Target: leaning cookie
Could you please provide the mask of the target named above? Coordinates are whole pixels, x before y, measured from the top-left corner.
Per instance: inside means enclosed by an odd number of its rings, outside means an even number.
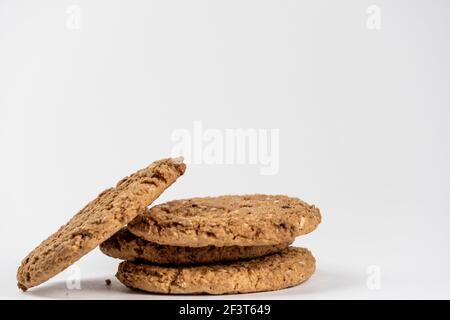
[[[184,173],[186,167],[180,159],[164,159],[155,162],[149,166],[123,179],[114,187],[106,190],[82,209],[65,225],[35,248],[22,262],[17,272],[18,287],[24,290],[40,284],[62,271],[114,234],[130,221],[145,210],[157,197],[179,177]]]
[[[196,198],[172,201],[154,207],[138,217],[128,224],[129,231],[136,235],[149,241],[165,245],[198,247],[207,246],[249,246],[272,245],[285,243],[296,237],[313,231],[321,221],[321,217],[319,209],[302,201],[302,200],[281,195],[253,195],[233,196],[227,196]]]
[[[204,264],[228,261],[233,261],[254,258],[278,252],[288,247],[293,240],[285,243],[276,245],[254,246],[249,246],[245,247],[239,246],[215,247],[216,246],[194,247],[185,247],[161,245],[144,240],[134,235],[125,228],[101,244],[100,248],[103,253],[114,258],[131,261],[141,260],[157,264]]]
[[[125,261],[120,264],[116,277],[127,287],[155,293],[174,294],[221,294],[246,293],[277,290],[294,286],[306,281],[315,272],[315,259],[307,249],[290,247],[278,253],[245,261],[202,266],[184,267],[166,267]]]

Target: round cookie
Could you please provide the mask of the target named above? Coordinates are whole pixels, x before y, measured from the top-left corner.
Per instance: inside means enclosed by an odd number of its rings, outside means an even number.
[[[249,195],[235,196],[229,195],[225,196],[198,198],[172,201],[154,207],[138,217],[128,224],[129,231],[136,235],[149,241],[167,245],[197,247],[213,245],[218,246],[242,246],[271,245],[285,243],[296,237],[313,231],[321,221],[321,217],[319,209],[298,199],[280,195]]]
[[[17,272],[18,287],[25,291],[34,286],[39,285],[62,271],[114,234],[130,221],[145,210],[151,203],[185,171],[185,166],[180,159],[164,159],[155,162],[149,166],[121,180],[115,187],[105,190],[95,199],[88,204],[67,223],[33,250],[22,262]]]
[[[287,248],[293,240],[289,242],[277,245],[251,246],[244,247],[240,246],[217,247],[213,246],[197,247],[187,247],[160,245],[140,238],[134,235],[124,228],[100,245],[100,248],[103,253],[114,258],[131,261],[142,260],[152,263],[161,264],[204,264],[227,261],[233,261],[259,257],[270,254],[275,253]]]
[[[315,271],[315,259],[307,249],[291,247],[278,253],[250,260],[228,263],[189,267],[168,267],[125,261],[120,264],[116,277],[127,287],[155,293],[174,294],[222,294],[245,293],[277,290],[294,286],[306,281]]]

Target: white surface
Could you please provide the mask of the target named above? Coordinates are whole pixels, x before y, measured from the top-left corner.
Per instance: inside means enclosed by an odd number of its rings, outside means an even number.
[[[0,196],[2,200],[0,298],[174,298],[132,293],[115,281],[107,288],[103,280],[113,278],[118,262],[93,251],[78,263],[81,273],[81,290],[66,290],[67,272],[24,294],[15,287],[15,272],[21,258],[105,188],[132,171],[172,152],[171,134],[178,128],[191,129],[196,119],[206,127],[220,130],[244,128],[280,129],[279,173],[268,176],[260,175],[256,165],[190,165],[185,175],[157,201],[211,194],[279,193],[297,196],[320,207],[324,222],[314,233],[296,242],[311,249],[318,261],[318,272],[303,286],[277,292],[238,296],[244,298],[302,299],[331,298],[450,298],[450,202],[450,126],[450,3],[446,1],[209,1],[0,1]],[[376,4],[382,9],[381,30],[367,30],[367,6]],[[67,6],[77,4],[81,10],[81,30],[67,29]],[[380,268],[381,289],[369,290],[367,268],[373,264]]]

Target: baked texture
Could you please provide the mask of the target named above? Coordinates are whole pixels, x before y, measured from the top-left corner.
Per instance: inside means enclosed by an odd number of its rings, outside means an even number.
[[[100,248],[103,253],[114,258],[131,261],[144,261],[157,264],[175,264],[180,265],[217,263],[215,262],[232,261],[254,258],[278,252],[288,247],[293,240],[286,243],[275,245],[253,246],[237,246],[217,247],[213,246],[197,247],[185,247],[161,245],[147,241],[132,234],[124,227],[123,229],[101,244]]]
[[[22,262],[17,272],[18,287],[24,290],[40,284],[62,271],[114,234],[139,214],[145,211],[150,204],[185,171],[186,165],[182,163],[182,159],[164,159],[155,162],[146,168],[138,171],[118,182],[116,186],[103,191],[98,197],[89,203],[69,221],[32,251]]]
[[[254,259],[243,261],[202,266],[180,267],[168,267],[125,261],[120,264],[116,277],[127,287],[155,293],[174,294],[222,294],[245,293],[277,290],[294,286],[306,281],[315,271],[315,259],[307,249],[291,247],[277,253]]]
[[[253,195],[208,197],[171,201],[151,208],[128,224],[129,231],[136,235],[149,241],[165,245],[198,247],[211,245],[218,246],[240,246],[273,245],[288,242],[295,237],[313,231],[321,221],[321,217],[319,209],[300,200],[282,195],[258,195]]]

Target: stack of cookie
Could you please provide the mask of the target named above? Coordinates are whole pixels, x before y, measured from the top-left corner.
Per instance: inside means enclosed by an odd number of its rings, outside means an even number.
[[[217,294],[253,292],[273,290],[294,286],[308,279],[315,270],[315,261],[308,249],[289,247],[296,236],[312,232],[320,222],[320,214],[318,209],[298,199],[285,196],[252,195],[197,198],[172,201],[152,208],[136,218],[124,228],[100,246],[102,252],[112,257],[124,260],[120,265],[116,276],[125,286],[151,292],[177,294],[194,294],[198,293]]]
[[[68,222],[29,253],[22,262],[17,273],[18,287],[25,291],[46,281],[62,271],[98,246],[107,255],[124,260],[119,267],[117,278],[128,287],[151,292],[179,294],[207,293],[212,294],[254,292],[280,289],[296,285],[308,279],[315,270],[315,261],[308,249],[289,247],[295,237],[314,231],[322,218],[318,209],[298,199],[285,196],[252,195],[199,198],[173,201],[147,209],[158,196],[185,172],[186,167],[181,159],[168,159],[157,161],[119,181],[116,186],[104,191],[82,209]]]

